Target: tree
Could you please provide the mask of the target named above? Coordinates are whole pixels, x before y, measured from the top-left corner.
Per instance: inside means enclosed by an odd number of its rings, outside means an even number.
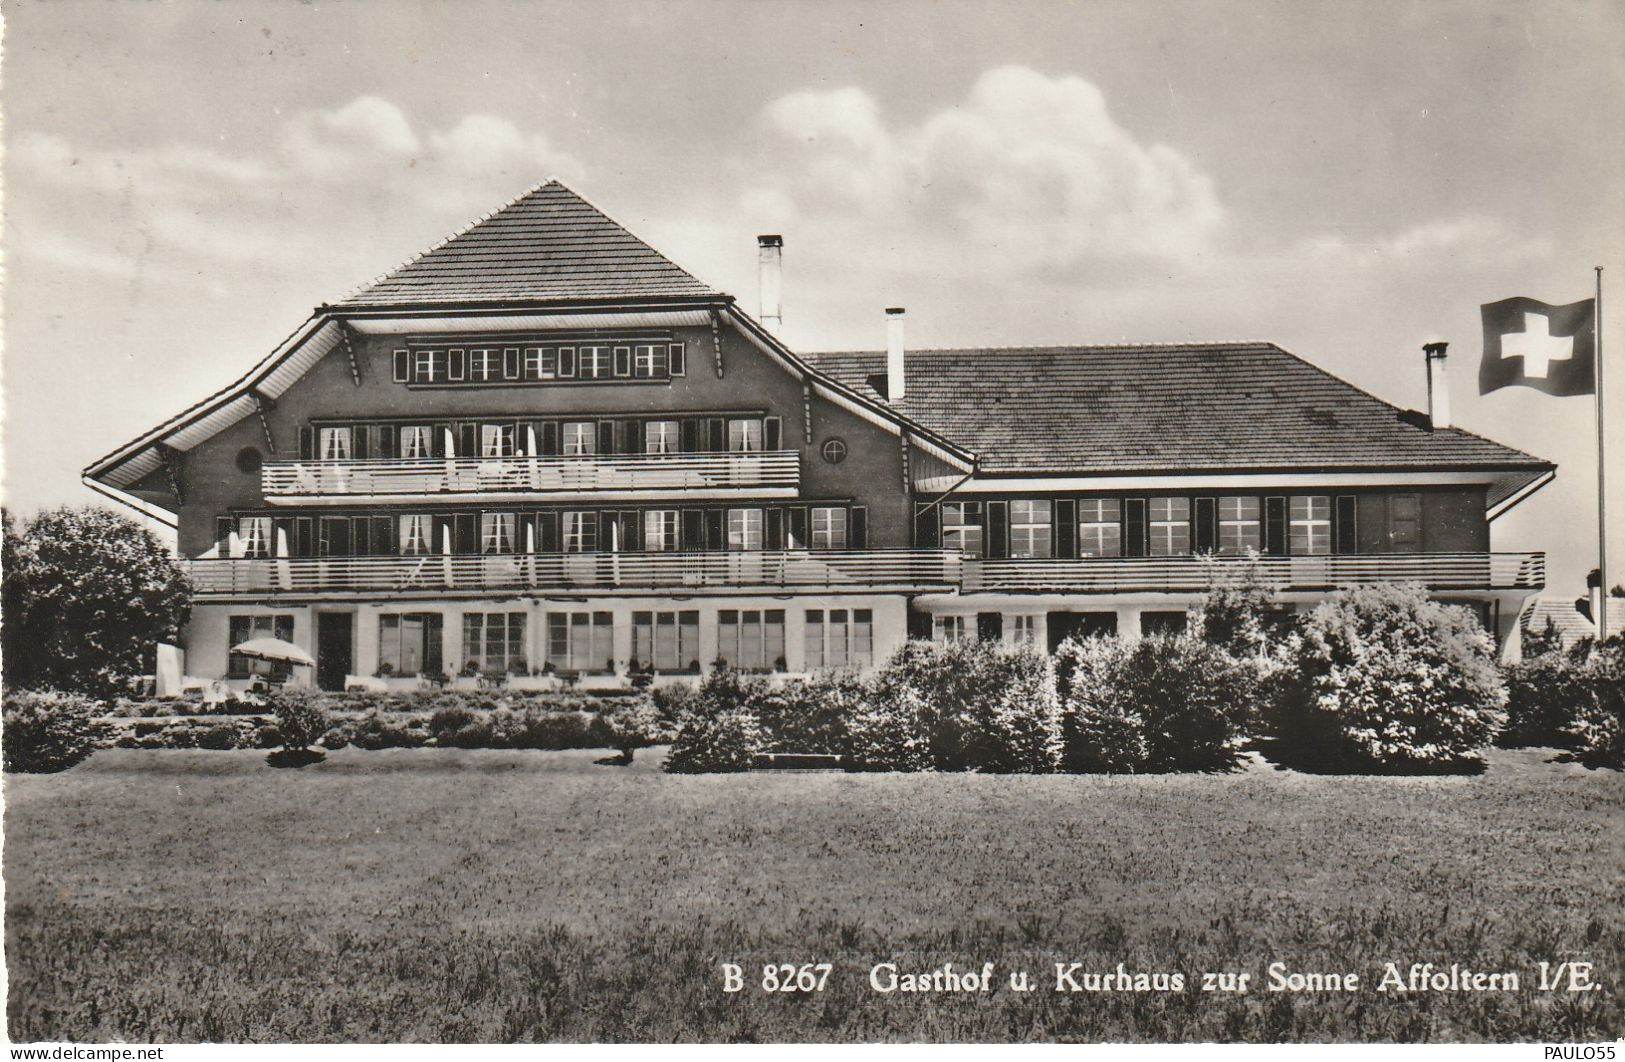
[[[1245,559],[1239,562],[1220,561],[1207,554],[1202,560],[1208,586],[1202,601],[1194,607],[1190,627],[1203,641],[1216,645],[1236,656],[1256,655],[1268,644],[1271,626],[1280,611],[1273,586],[1267,581],[1258,551],[1249,548]]]
[[[13,688],[52,688],[105,696],[122,690],[127,677],[147,671],[157,642],[175,641],[190,612],[191,588],[173,556],[153,534],[134,521],[101,507],[63,507],[39,513],[18,528],[8,512],[4,517],[3,575],[0,579],[3,615],[0,619],[0,648],[4,655],[6,685]]]

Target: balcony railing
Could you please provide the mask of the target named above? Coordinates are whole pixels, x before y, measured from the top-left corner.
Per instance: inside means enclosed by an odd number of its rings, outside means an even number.
[[[199,559],[184,562],[195,591],[202,595],[247,595],[341,591],[407,592],[421,590],[561,591],[666,590],[677,593],[699,590],[884,589],[899,591],[946,590],[960,585],[961,561],[957,550],[883,550],[817,551],[813,550],[511,554],[495,555],[436,554],[398,557]]]
[[[1539,590],[1545,586],[1545,553],[1452,553],[1263,557],[1258,562],[1266,583],[1280,590],[1324,590],[1353,584],[1419,582],[1433,590]],[[1058,592],[1091,593],[1138,591],[1204,592],[1211,578],[1202,558],[1180,557],[965,560],[963,591],[968,592]],[[1241,558],[1222,558],[1211,561],[1214,572],[1235,571],[1247,562]]]
[[[600,498],[607,495],[712,492],[793,495],[799,486],[799,450],[750,452],[613,455],[534,456],[268,462],[261,469],[262,492],[271,502],[353,501],[360,497],[420,498],[426,495],[468,495],[535,496],[552,500],[573,496]]]

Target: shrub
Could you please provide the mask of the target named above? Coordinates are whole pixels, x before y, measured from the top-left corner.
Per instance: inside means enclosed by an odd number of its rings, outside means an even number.
[[[1233,742],[1240,732],[1252,687],[1243,667],[1217,646],[1187,634],[1147,636],[1139,639],[1097,638],[1067,641],[1058,652],[1057,669],[1063,677],[1064,765],[1068,770],[1131,773],[1221,769],[1234,764]]]
[[[262,749],[271,749],[283,745],[283,737],[280,728],[275,724],[267,724],[259,727],[255,732],[254,737],[255,747]]]
[[[1262,652],[1280,624],[1281,611],[1276,600],[1273,586],[1265,578],[1259,552],[1250,548],[1244,561],[1222,560],[1206,554],[1201,558],[1208,586],[1203,598],[1192,610],[1190,628],[1201,640],[1218,646],[1235,656],[1253,655]]]
[[[634,697],[598,719],[610,738],[610,746],[619,750],[625,763],[632,763],[636,749],[667,743],[673,739],[673,733],[649,696]]]
[[[854,758],[868,766],[879,766],[866,756],[880,754],[900,763],[912,758],[911,743],[873,733],[878,719],[890,716],[899,724],[913,726],[916,740],[923,739],[934,769],[1003,772],[1053,771],[1058,762],[1061,745],[1060,714],[1053,673],[1046,655],[1034,648],[1008,648],[985,642],[938,644],[914,640],[900,649],[876,676],[869,689],[870,713],[861,723],[863,752],[854,747]],[[897,710],[885,707],[896,700]]]
[[[1584,682],[1590,694],[1578,706],[1572,728],[1576,749],[1584,762],[1596,766],[1625,767],[1625,638],[1617,635],[1597,648],[1588,647],[1590,654],[1584,665]]]
[[[865,694],[846,721],[847,753],[852,764],[868,770],[914,772],[931,770],[934,766],[929,729],[930,711],[917,690],[906,684],[895,681],[883,681],[878,678],[865,686]]]
[[[1561,652],[1547,652],[1505,668],[1504,677],[1508,696],[1504,723],[1496,742],[1506,747],[1537,745],[1570,748],[1576,743],[1576,724],[1592,694],[1585,664],[1571,660]]]
[[[476,721],[477,715],[459,699],[436,709],[429,720],[428,727],[430,733],[440,744],[449,744],[451,739],[460,731]]]
[[[679,728],[664,766],[665,771],[677,773],[701,773],[734,772],[748,770],[762,749],[763,741],[759,726],[750,713],[742,710],[726,710],[714,715],[692,714],[685,719]]]
[[[328,712],[320,697],[310,690],[286,686],[273,691],[267,698],[276,717],[284,748],[291,750],[305,749],[316,743],[330,727]]]
[[[388,748],[414,748],[423,746],[428,740],[428,732],[394,724],[379,711],[375,710],[357,722],[351,728],[350,743],[364,750],[378,750]]]
[[[1421,585],[1370,585],[1340,590],[1316,607],[1284,649],[1289,662],[1270,704],[1274,728],[1286,756],[1323,768],[1377,767],[1411,769],[1453,765],[1475,758],[1495,735],[1507,694],[1493,659],[1495,644],[1469,609],[1432,602]]]
[[[100,706],[95,701],[69,693],[14,691],[5,694],[0,729],[0,743],[4,750],[4,770],[9,773],[52,773],[68,769],[89,757],[106,732],[105,727],[94,720]]]
[[[223,723],[210,727],[197,736],[196,743],[198,748],[213,750],[232,750],[237,748],[241,739],[239,728],[235,724]]]
[[[768,751],[833,755],[847,754],[850,749],[849,723],[866,700],[864,683],[854,674],[846,672],[829,672],[806,679],[789,681],[764,693],[754,706],[754,713],[764,733]]]
[[[342,727],[332,727],[323,734],[320,742],[323,748],[334,751],[345,748],[350,742],[348,731]]]

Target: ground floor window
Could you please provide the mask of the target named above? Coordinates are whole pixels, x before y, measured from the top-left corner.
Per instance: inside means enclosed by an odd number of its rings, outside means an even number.
[[[228,646],[233,647],[254,638],[270,637],[292,642],[294,632],[294,619],[292,615],[238,615],[228,617]],[[266,662],[228,653],[228,677],[244,678],[256,673],[285,678],[291,673],[291,665],[284,662]]]
[[[1175,635],[1185,632],[1187,625],[1187,613],[1183,611],[1147,611],[1140,614],[1141,635]]]
[[[831,609],[827,610],[807,610],[805,618],[805,666],[807,670],[850,667],[863,668],[871,666],[873,658],[873,615],[871,609]]]
[[[718,612],[718,659],[732,668],[751,671],[781,670],[785,668],[784,609],[764,610],[723,610]]]
[[[443,617],[436,613],[380,614],[379,654],[379,673],[406,676],[422,674],[434,675],[443,673],[442,654]]]
[[[968,617],[961,615],[939,615],[933,617],[933,639],[940,643],[955,643],[975,640],[975,628],[968,621]]]
[[[633,613],[632,658],[637,664],[663,672],[673,672],[697,668],[699,661],[699,612],[692,610],[676,612],[639,611]]]
[[[1292,496],[1290,500],[1289,517],[1289,552],[1295,555],[1325,555],[1331,553],[1331,498],[1327,496]]]
[[[465,668],[471,664],[475,670],[486,672],[506,672],[525,668],[525,645],[526,615],[522,612],[503,613],[468,613],[464,615],[464,642]]]
[[[1038,616],[1030,614],[1013,614],[1006,617],[1006,628],[1010,644],[1018,646],[1038,645]]]
[[[613,671],[613,640],[612,613],[605,611],[594,612],[548,613],[547,662],[559,670],[578,672]]]

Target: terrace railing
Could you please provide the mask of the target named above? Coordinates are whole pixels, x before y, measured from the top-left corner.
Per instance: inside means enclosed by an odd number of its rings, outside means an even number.
[[[350,502],[365,498],[453,495],[531,495],[553,499],[568,496],[710,492],[793,493],[799,488],[799,450],[749,452],[612,455],[533,456],[266,462],[261,469],[262,491],[271,502],[306,504],[328,498]]]
[[[599,591],[662,589],[679,593],[696,590],[883,589],[901,592],[953,589],[961,582],[961,561],[958,551],[931,549],[829,551],[797,550],[674,552],[536,553],[481,555],[449,554],[377,557],[196,559],[183,562],[196,592],[201,595],[233,595],[354,591],[476,590]]]
[[[1416,581],[1433,590],[1539,590],[1545,586],[1545,554],[1540,552],[1504,553],[1431,553],[1264,557],[1259,560],[1261,575],[1268,584],[1280,590],[1324,590],[1348,585]],[[1210,583],[1209,563],[1215,572],[1234,571],[1248,562],[1242,558],[1218,558],[1208,562],[1195,556],[1122,558],[965,560],[963,590],[967,592],[1108,592],[1141,591],[1202,592]]]

